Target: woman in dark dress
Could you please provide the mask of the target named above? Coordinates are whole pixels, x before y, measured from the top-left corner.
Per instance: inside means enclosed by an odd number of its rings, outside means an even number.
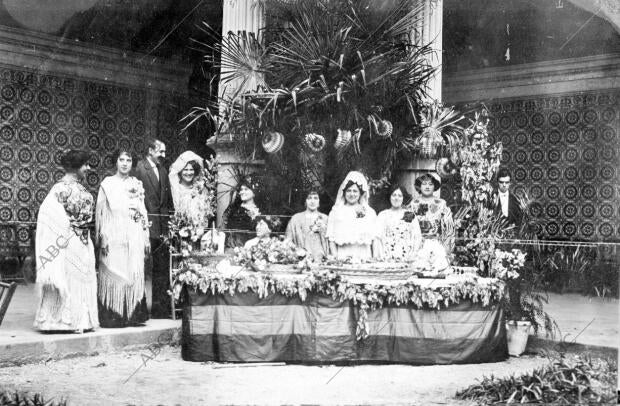
[[[247,175],[238,184],[235,197],[224,213],[224,222],[223,227],[227,235],[226,246],[231,248],[238,247],[243,247],[246,242],[254,237],[255,233],[255,226],[254,219],[262,213],[257,203],[258,195],[261,191],[261,184],[259,178],[255,176]]]

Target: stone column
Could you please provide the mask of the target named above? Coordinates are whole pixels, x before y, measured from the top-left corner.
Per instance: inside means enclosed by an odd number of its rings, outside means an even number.
[[[424,17],[412,30],[412,37],[415,43],[422,45],[430,43],[434,52],[428,58],[428,64],[439,68],[436,73],[429,82],[428,93],[430,99],[441,101],[442,97],[442,74],[441,70],[442,58],[442,39],[443,17],[443,0],[413,0],[415,5],[423,4],[424,12]],[[408,165],[404,165],[401,169],[400,183],[407,188],[415,195],[414,183],[416,178],[424,174],[431,172],[435,172],[435,159],[414,158]],[[434,194],[439,198],[439,190]]]
[[[413,27],[412,34],[414,42],[421,45],[430,43],[434,53],[428,57],[428,63],[432,66],[438,67],[438,71],[429,82],[429,97],[435,100],[441,101],[442,97],[442,75],[441,71],[442,59],[442,40],[443,18],[443,0],[413,0],[416,5],[423,4],[424,12],[424,16],[417,26]]]
[[[216,151],[220,165],[217,194],[218,192],[217,225],[221,225],[223,213],[230,203],[230,187],[235,185],[232,168],[237,165],[248,164],[258,169],[263,165],[263,161],[256,161],[246,162],[235,153],[231,135],[223,133],[211,138],[207,143]],[[237,34],[241,32],[257,35],[265,25],[265,11],[263,2],[255,0],[223,0],[222,36],[226,37],[230,33]],[[220,100],[233,94],[240,87],[240,82],[230,81],[224,84],[220,81],[218,93]],[[252,89],[252,84],[248,84],[248,88]]]
[[[230,33],[235,34],[244,33],[256,35],[265,27],[265,8],[263,2],[255,0],[224,0],[223,7],[222,36],[225,37]],[[229,81],[225,83],[220,82],[218,94],[221,99],[234,93],[241,85],[241,81]],[[250,83],[246,86],[251,89],[253,84]],[[226,72],[222,69],[222,73]]]

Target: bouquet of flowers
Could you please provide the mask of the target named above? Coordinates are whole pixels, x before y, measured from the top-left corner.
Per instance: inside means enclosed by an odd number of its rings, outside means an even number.
[[[144,213],[140,211],[141,202],[144,202],[145,192],[141,182],[137,179],[133,177],[129,177],[126,183],[127,193],[128,193],[129,201],[130,218],[137,223],[141,223],[143,228],[143,229],[147,230],[150,225]]]
[[[356,218],[364,218],[366,215],[366,211],[365,206],[361,205],[358,205],[355,210],[356,216]]]
[[[204,224],[198,224],[191,219],[186,213],[176,213],[169,219],[169,230],[168,241],[172,242],[171,247],[174,249],[179,249],[182,253],[187,254],[192,251],[194,244],[200,241],[206,230]]]
[[[262,271],[266,269],[268,264],[296,264],[301,267],[305,267],[305,259],[307,255],[306,251],[298,247],[290,241],[280,237],[274,237],[267,239],[260,239],[259,242],[248,249],[236,247],[234,251],[233,263],[240,265],[245,265],[256,269]]]
[[[68,185],[57,192],[56,195],[58,202],[63,205],[65,211],[69,217],[70,226],[84,244],[88,244],[89,226],[94,221],[94,201],[92,195],[86,191],[84,187],[78,184],[77,191]]]
[[[526,254],[518,249],[513,249],[509,252],[496,249],[494,254],[494,258],[491,267],[491,276],[502,280],[515,279],[519,277],[519,271],[525,264],[525,260]]]
[[[315,221],[310,225],[310,231],[314,233],[325,234],[327,227],[326,223],[320,218],[322,217],[317,217]]]

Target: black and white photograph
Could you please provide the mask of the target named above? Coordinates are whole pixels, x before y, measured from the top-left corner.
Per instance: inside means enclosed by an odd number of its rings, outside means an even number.
[[[366,405],[619,404],[620,276],[620,0],[0,0],[0,406],[166,405]]]

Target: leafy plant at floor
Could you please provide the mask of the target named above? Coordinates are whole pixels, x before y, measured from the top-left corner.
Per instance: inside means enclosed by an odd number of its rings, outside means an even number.
[[[500,304],[504,310],[506,319],[513,321],[529,321],[532,325],[535,331],[538,332],[541,321],[548,335],[553,332],[554,322],[544,310],[544,304],[548,304],[548,298],[547,294],[536,289],[538,285],[536,280],[528,280],[523,277],[523,271],[525,263],[525,255],[521,250],[513,248],[511,251],[505,251],[498,249],[494,252],[492,265],[490,272],[492,276],[502,279],[506,282],[506,290],[500,301]]]
[[[617,377],[617,364],[608,360],[594,360],[589,357],[580,355],[575,361],[570,361],[565,356],[561,355],[547,365],[520,376],[511,376],[506,378],[484,377],[480,382],[456,393],[456,398],[461,399],[474,400],[480,404],[508,404],[515,403],[571,405],[576,404],[607,403],[616,403],[617,397],[615,389]]]
[[[543,275],[543,283],[546,289],[556,292],[579,292],[583,294],[601,297],[618,297],[618,274],[617,269],[618,265],[615,260],[603,260],[601,250],[591,246],[565,246],[554,250],[548,249],[541,256],[540,262],[542,263],[540,271]]]
[[[0,392],[0,406],[66,406],[67,404],[66,400],[62,399],[58,401],[54,401],[53,399],[46,401],[43,396],[37,393],[36,394],[32,394],[16,391],[14,392]]]
[[[222,86],[237,88],[236,92],[228,92],[218,106],[194,109],[186,118],[190,122],[205,115],[218,119],[221,131],[230,133],[241,158],[265,157],[287,177],[285,184],[291,187],[300,186],[300,179],[310,178],[332,197],[345,173],[352,169],[361,170],[372,179],[390,179],[399,159],[410,159],[421,147],[414,142],[424,129],[434,128],[442,133],[444,146],[451,151],[460,142],[458,132],[449,132],[457,126],[458,114],[433,103],[426,103],[426,86],[435,69],[427,61],[433,50],[427,45],[414,44],[411,40],[411,30],[423,15],[423,6],[413,6],[409,0],[397,0],[380,4],[371,0],[328,0],[289,2],[264,1],[271,23],[266,30],[257,35],[229,33],[213,46],[206,45],[206,59],[222,72]],[[282,134],[285,142],[271,145],[268,155],[260,147],[262,142],[273,140],[273,133]],[[338,165],[320,165],[320,162],[337,162]],[[419,116],[424,108],[427,114]]]

